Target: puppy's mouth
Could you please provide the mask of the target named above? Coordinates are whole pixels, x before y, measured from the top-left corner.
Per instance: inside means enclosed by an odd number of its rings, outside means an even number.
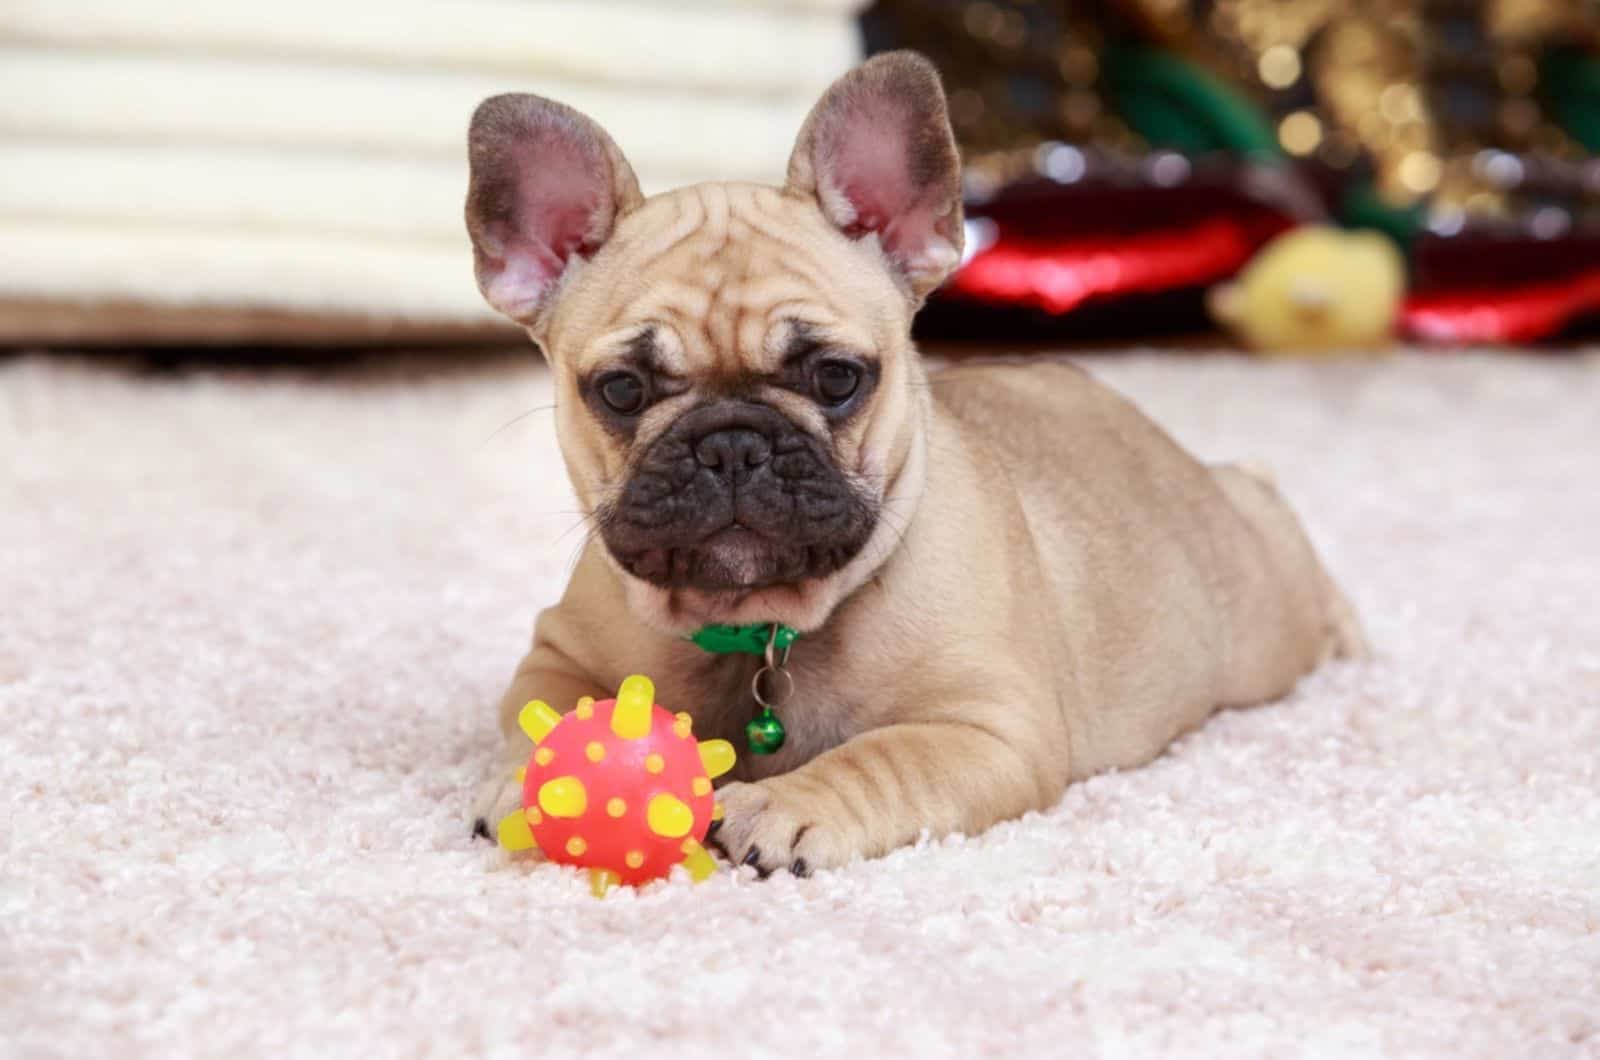
[[[845,567],[864,546],[876,522],[875,504],[861,496],[835,465],[825,447],[768,406],[732,401],[709,404],[684,415],[642,454],[622,490],[600,519],[605,544],[623,571],[657,587],[721,593],[743,593],[824,578]]]
[[[735,523],[711,534],[697,544],[643,548],[634,552],[612,551],[623,568],[637,578],[663,588],[687,588],[710,592],[746,592],[826,577],[846,565],[860,547],[850,543],[801,545],[774,541],[759,532]]]

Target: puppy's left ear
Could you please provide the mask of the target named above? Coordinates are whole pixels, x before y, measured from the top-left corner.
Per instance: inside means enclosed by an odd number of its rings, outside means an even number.
[[[788,167],[788,191],[816,198],[825,217],[852,239],[876,235],[891,266],[919,303],[958,265],[963,241],[959,159],[938,74],[931,62],[911,51],[882,53],[839,79],[815,106],[800,133]]]

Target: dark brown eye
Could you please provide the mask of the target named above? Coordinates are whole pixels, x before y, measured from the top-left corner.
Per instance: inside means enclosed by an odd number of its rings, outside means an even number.
[[[836,361],[827,361],[818,365],[814,373],[814,386],[818,400],[829,405],[842,405],[855,394],[860,384],[861,374],[859,369],[848,363]]]
[[[646,393],[644,383],[638,376],[628,372],[614,372],[600,380],[598,389],[603,400],[609,409],[620,415],[631,416],[641,412],[646,402]]]

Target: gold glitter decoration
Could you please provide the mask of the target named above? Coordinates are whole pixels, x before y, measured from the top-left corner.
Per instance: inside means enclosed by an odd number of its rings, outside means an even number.
[[[1347,17],[1327,27],[1313,65],[1313,81],[1329,122],[1351,134],[1374,163],[1376,188],[1381,197],[1397,205],[1413,201],[1419,192],[1417,163],[1411,163],[1412,172],[1403,175],[1402,166],[1414,155],[1437,155],[1434,124],[1420,120],[1424,114],[1418,82],[1420,22],[1413,17],[1401,18],[1397,15],[1385,26],[1375,19]],[[1431,190],[1438,177],[1436,171],[1426,190]]]
[[[1396,175],[1408,190],[1418,195],[1425,194],[1434,190],[1439,182],[1441,170],[1439,159],[1434,154],[1424,151],[1414,151],[1401,158]]]
[[[922,51],[939,67],[947,91],[951,119],[969,174],[980,174],[968,184],[998,186],[1027,172],[1021,154],[1046,141],[1060,140],[1104,146],[1123,144],[1146,150],[1107,105],[1100,82],[1100,54],[1107,45],[1108,10],[1076,0],[878,0],[865,15],[897,46]],[[1158,16],[1175,26],[1187,23],[1190,0],[1150,0]]]
[[[1398,83],[1384,88],[1379,96],[1379,112],[1385,120],[1392,124],[1400,124],[1421,121],[1423,117],[1423,110],[1420,93],[1416,84]]]
[[[1486,146],[1567,164],[1563,195],[1587,198],[1600,218],[1600,190],[1585,187],[1577,173],[1586,156],[1542,108],[1538,99],[1538,54],[1548,44],[1562,42],[1600,48],[1600,0],[1187,0],[1191,23],[1205,31],[1181,30],[1167,0],[1117,0],[1144,38],[1199,64],[1253,97],[1273,119],[1285,150],[1341,169],[1368,160],[1379,196],[1393,205],[1409,205],[1428,195],[1447,209],[1520,210],[1541,202],[1534,190],[1487,188],[1472,171],[1470,158]]]
[[[1515,95],[1524,95],[1532,92],[1537,88],[1538,76],[1537,64],[1526,54],[1515,53],[1503,57],[1499,62],[1497,68],[1498,81],[1504,90]]]
[[[865,16],[879,27],[876,38],[927,53],[941,69],[950,99],[950,113],[967,165],[967,186],[976,196],[1037,172],[1036,146],[1058,140],[1093,148],[1105,157],[1146,155],[1151,148],[1119,118],[1100,85],[1107,47],[1131,39],[1197,64],[1263,109],[1286,153],[1370,177],[1381,199],[1405,207],[1428,197],[1441,211],[1492,210],[1518,217],[1556,197],[1586,197],[1600,217],[1600,186],[1581,171],[1587,157],[1542,108],[1539,98],[1539,55],[1554,42],[1600,47],[1600,0],[960,0],[876,0]],[[1470,163],[1485,148],[1565,164],[1558,195],[1545,185],[1490,186]]]
[[[1278,132],[1279,141],[1289,153],[1302,156],[1312,153],[1318,146],[1322,139],[1322,124],[1315,115],[1308,111],[1297,111],[1285,117],[1279,125]]]
[[[1302,67],[1298,51],[1288,44],[1276,44],[1263,51],[1257,64],[1258,75],[1263,83],[1274,89],[1284,89],[1294,84],[1301,76]]]
[[[1596,31],[1598,13],[1592,0],[1483,0],[1484,20],[1491,36],[1500,40],[1528,41],[1553,38],[1593,39]]]

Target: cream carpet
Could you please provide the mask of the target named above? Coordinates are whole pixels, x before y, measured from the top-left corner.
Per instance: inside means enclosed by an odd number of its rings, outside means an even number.
[[[1079,785],[1051,812],[806,880],[725,874],[696,889],[681,881],[596,902],[576,874],[509,858],[468,836],[468,794],[494,748],[491,703],[580,540],[544,411],[549,385],[531,358],[339,372],[144,376],[112,364],[23,358],[0,365],[0,858],[0,1056],[43,1057],[781,1056],[1600,1057],[1600,359],[1415,355],[1374,365],[1261,365],[1230,358],[1143,357],[1092,363],[1202,454],[1272,466],[1367,617],[1380,659],[1321,673],[1281,705],[1221,716],[1149,768]]]

